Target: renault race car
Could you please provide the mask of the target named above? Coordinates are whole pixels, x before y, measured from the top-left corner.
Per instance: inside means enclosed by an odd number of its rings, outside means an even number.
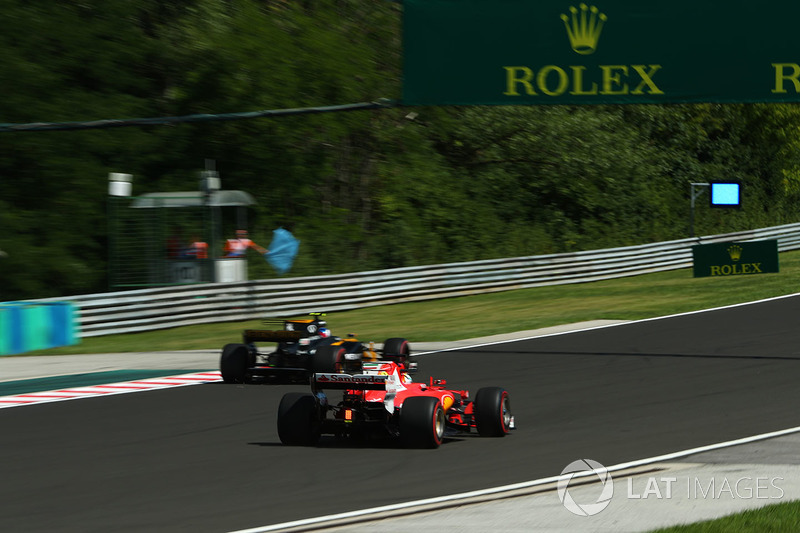
[[[296,318],[284,320],[267,319],[263,322],[273,329],[251,329],[243,331],[243,342],[228,344],[223,348],[220,360],[220,370],[224,383],[308,384],[312,373],[337,373],[341,372],[360,373],[363,359],[373,360],[382,355],[400,360],[407,360],[410,356],[408,342],[402,338],[386,339],[380,352],[376,350],[373,343],[364,344],[353,335],[343,338],[331,335],[322,314],[314,313],[307,318]],[[260,351],[257,346],[258,342],[277,343],[275,350],[268,352]]]
[[[446,436],[476,431],[482,437],[504,437],[514,426],[508,391],[499,387],[480,388],[472,401],[467,390],[447,389],[445,380],[431,380],[429,384],[413,382],[409,374],[414,370],[413,364],[390,357],[378,361],[362,362],[362,374],[315,373],[311,382],[312,393],[291,392],[284,395],[279,405],[277,427],[280,440],[285,445],[313,446],[317,444],[322,434],[358,438],[381,436],[400,439],[405,446],[416,448],[437,448]],[[342,399],[333,405],[327,394],[328,390],[340,390]]]

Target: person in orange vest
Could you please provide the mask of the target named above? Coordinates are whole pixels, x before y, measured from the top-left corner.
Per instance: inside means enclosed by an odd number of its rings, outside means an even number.
[[[186,257],[194,259],[208,259],[208,244],[195,236],[194,236],[191,241],[186,252]]]
[[[268,253],[268,250],[254,243],[248,236],[247,230],[240,230],[242,229],[236,231],[236,238],[227,240],[224,249],[227,257],[244,257],[248,248],[252,248],[256,250],[261,254]]]

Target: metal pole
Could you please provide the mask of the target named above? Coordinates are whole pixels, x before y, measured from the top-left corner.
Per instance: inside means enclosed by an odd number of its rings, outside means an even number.
[[[690,196],[691,199],[690,203],[691,207],[690,210],[690,236],[695,238],[694,220],[695,222],[695,203],[697,198],[701,195],[704,190],[703,187],[708,187],[711,185],[708,183],[691,183]],[[700,187],[702,188],[695,192],[695,187]]]
[[[211,201],[213,193],[219,190],[220,186],[219,175],[215,169],[216,165],[214,159],[205,159],[205,170],[200,173],[201,189],[203,191],[204,205],[204,215],[207,225],[206,229],[209,248],[207,264],[210,265],[210,280],[213,282],[218,282],[217,275],[218,247],[220,240],[219,230],[220,222],[219,206],[213,206]]]

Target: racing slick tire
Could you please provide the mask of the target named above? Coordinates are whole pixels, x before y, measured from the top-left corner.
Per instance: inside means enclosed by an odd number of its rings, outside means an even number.
[[[507,391],[500,387],[486,387],[478,390],[475,398],[473,407],[474,411],[475,425],[480,436],[485,437],[502,437],[509,433],[511,422],[511,413],[509,396]]]
[[[405,399],[401,409],[399,423],[400,436],[405,446],[413,448],[437,448],[442,444],[446,421],[444,409],[438,398],[426,396],[413,396]]]
[[[319,410],[314,396],[308,393],[290,392],[283,396],[279,405],[277,424],[279,438],[284,445],[303,446],[314,446],[320,439],[320,425]]]
[[[245,383],[247,378],[247,370],[251,362],[250,352],[245,344],[228,344],[224,346],[220,360],[220,369],[222,378],[225,383]]]
[[[411,356],[410,347],[408,341],[403,338],[388,338],[383,345],[383,357],[394,361],[400,365],[407,366]]]
[[[312,356],[311,367],[312,371],[318,373],[341,373],[344,367],[345,361],[345,355],[346,351],[344,347],[333,345],[324,345],[316,349],[316,353]]]

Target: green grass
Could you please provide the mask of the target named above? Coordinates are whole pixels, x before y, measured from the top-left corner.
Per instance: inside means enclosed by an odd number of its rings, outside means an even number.
[[[722,306],[800,292],[800,251],[781,253],[781,273],[721,278],[693,278],[691,269],[686,269],[598,282],[543,287],[423,302],[398,304],[328,314],[327,320],[335,335],[354,333],[362,340],[381,342],[388,337],[404,337],[412,341],[449,341],[600,319],[632,320]],[[239,341],[242,329],[260,327],[260,320],[191,326],[140,333],[87,338],[79,345],[32,352],[27,355],[165,351],[195,349],[218,349],[226,343]]]
[[[660,529],[652,533],[725,533],[729,532],[746,533],[768,533],[772,532],[779,533],[797,531],[800,527],[800,501],[792,501],[767,506],[760,509],[749,510],[715,520],[707,521],[686,525]]]

